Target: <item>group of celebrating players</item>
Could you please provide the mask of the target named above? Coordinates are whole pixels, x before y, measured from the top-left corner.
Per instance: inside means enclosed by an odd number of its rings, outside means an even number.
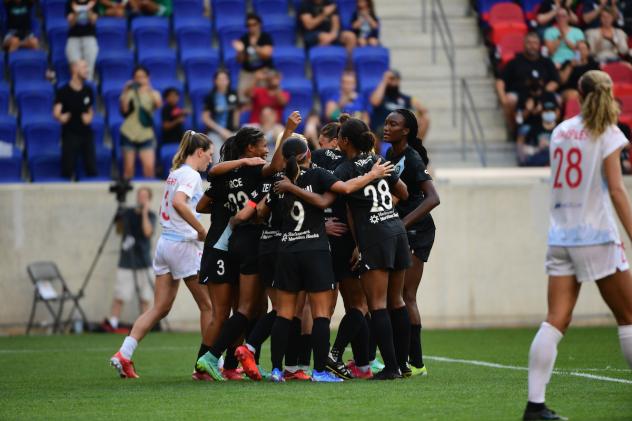
[[[183,137],[168,178],[160,210],[162,233],[157,245],[154,266],[156,281],[154,306],[138,318],[119,351],[109,360],[122,378],[137,378],[131,356],[141,339],[170,310],[177,292],[179,278],[184,280],[200,309],[202,339],[192,379],[213,381],[242,380],[244,374],[253,380],[338,382],[353,378],[383,380],[427,374],[421,350],[421,324],[416,298],[424,267],[434,242],[435,228],[430,212],[440,201],[427,169],[428,156],[418,136],[417,118],[410,110],[398,109],[388,115],[384,128],[384,141],[391,145],[384,159],[374,154],[377,139],[364,122],[346,115],[322,128],[318,148],[312,152],[305,137],[294,132],[302,121],[298,111],[291,114],[270,163],[265,161],[269,148],[261,130],[245,126],[222,145],[220,162],[208,170],[209,187],[204,193],[199,172],[206,172],[214,152],[207,136],[189,130]],[[330,349],[330,323],[339,291],[347,311],[340,324],[335,342]],[[268,372],[258,363],[261,346],[269,336],[271,340],[272,371]],[[208,233],[198,219],[207,212],[212,222]],[[350,344],[354,359],[345,364],[342,356]],[[378,347],[384,363],[375,357]],[[308,369],[313,351],[313,371]]]

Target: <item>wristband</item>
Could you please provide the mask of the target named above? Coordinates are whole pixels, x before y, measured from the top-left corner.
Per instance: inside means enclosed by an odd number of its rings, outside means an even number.
[[[251,200],[249,200],[246,204],[246,206],[250,207],[254,209],[256,209],[257,205],[258,204]]]

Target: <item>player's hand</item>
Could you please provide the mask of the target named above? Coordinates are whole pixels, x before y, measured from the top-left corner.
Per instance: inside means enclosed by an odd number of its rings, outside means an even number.
[[[339,221],[339,219],[335,217],[325,219],[325,224],[326,234],[330,236],[339,237],[347,233],[349,229],[347,225]]]
[[[302,122],[302,118],[299,111],[295,111],[290,114],[290,115],[287,120],[286,125],[286,130],[293,133],[300,124]]]
[[[286,177],[284,176],[280,181],[276,182],[274,186],[274,190],[277,194],[281,193],[285,193],[288,192],[293,185],[291,181]]]
[[[394,165],[390,161],[386,161],[382,163],[382,158],[379,158],[377,162],[373,166],[370,172],[370,174],[376,178],[383,178],[391,174],[394,170]]]
[[[207,234],[207,233],[206,229],[201,229],[203,230],[198,231],[197,240],[200,241],[204,242],[206,238]]]
[[[244,158],[243,161],[246,166],[252,166],[265,165],[266,161],[263,159],[259,157],[252,157],[250,158]]]
[[[358,248],[356,247],[353,252],[350,261],[351,269],[355,271],[359,268],[360,262],[360,254]]]

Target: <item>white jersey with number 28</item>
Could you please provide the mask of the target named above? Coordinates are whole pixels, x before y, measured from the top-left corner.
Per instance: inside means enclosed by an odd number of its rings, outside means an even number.
[[[173,199],[176,192],[182,192],[189,198],[188,205],[195,216],[200,219],[201,215],[196,212],[196,206],[203,193],[200,174],[188,165],[184,165],[176,170],[171,172],[166,181],[164,194],[162,198],[160,212],[160,221],[163,231],[161,236],[174,241],[190,241],[198,239],[196,230],[187,223],[178,213],[173,206]]]
[[[548,240],[549,246],[584,246],[620,242],[617,226],[604,174],[604,159],[617,151],[629,142],[618,127],[612,125],[596,140],[585,129],[581,116],[577,116],[561,123],[552,133],[550,147],[551,177],[551,210]]]

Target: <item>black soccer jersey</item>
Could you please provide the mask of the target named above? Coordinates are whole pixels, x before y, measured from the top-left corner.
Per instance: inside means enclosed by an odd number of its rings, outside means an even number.
[[[394,207],[390,188],[398,181],[399,177],[394,172],[386,178],[375,180],[371,184],[345,197],[353,215],[357,242],[361,250],[373,244],[394,236],[405,233],[404,227]],[[369,172],[380,157],[372,154],[362,154],[352,160],[345,161],[333,172],[340,180],[344,181],[361,176]]]
[[[395,165],[395,172],[407,186],[409,196],[407,200],[401,201],[397,204],[396,209],[400,217],[403,218],[417,208],[423,201],[425,197],[420,187],[421,182],[432,180],[418,152],[409,146],[401,154],[396,156],[391,148],[387,151],[386,158]],[[425,230],[434,228],[434,223],[432,218],[429,214],[408,228],[410,229]]]
[[[286,194],[278,196],[282,203],[282,216],[281,231],[282,235],[279,250],[292,252],[318,250],[329,250],[328,238],[325,232],[324,211],[303,201],[292,194]],[[338,179],[330,173],[322,168],[315,167],[308,170],[302,170],[295,184],[306,190],[321,194],[327,192]]]
[[[312,163],[317,166],[333,173],[340,164],[346,160],[344,154],[340,151],[336,149],[318,149],[312,153]],[[325,217],[334,217],[338,218],[339,222],[346,223],[347,219],[346,208],[344,198],[338,196],[332,205],[332,207],[325,210]]]
[[[231,210],[233,216],[243,209],[250,199],[257,202],[261,193],[262,175],[263,164],[258,166],[244,166],[234,170],[226,174],[227,192],[227,197]]]
[[[205,247],[213,247],[220,238],[228,223],[231,216],[231,211],[230,206],[227,200],[227,181],[224,175],[214,176],[209,178],[210,185],[204,194],[212,199],[210,218],[211,222],[205,241]]]
[[[272,187],[275,182],[281,179],[283,173],[281,172],[276,174],[271,178],[266,179],[262,184],[261,193],[265,198],[267,206],[270,210],[270,214],[268,219],[265,223],[261,236],[259,247],[259,254],[265,254],[275,252],[278,246],[278,241],[281,237],[281,225],[283,216],[278,195]]]

